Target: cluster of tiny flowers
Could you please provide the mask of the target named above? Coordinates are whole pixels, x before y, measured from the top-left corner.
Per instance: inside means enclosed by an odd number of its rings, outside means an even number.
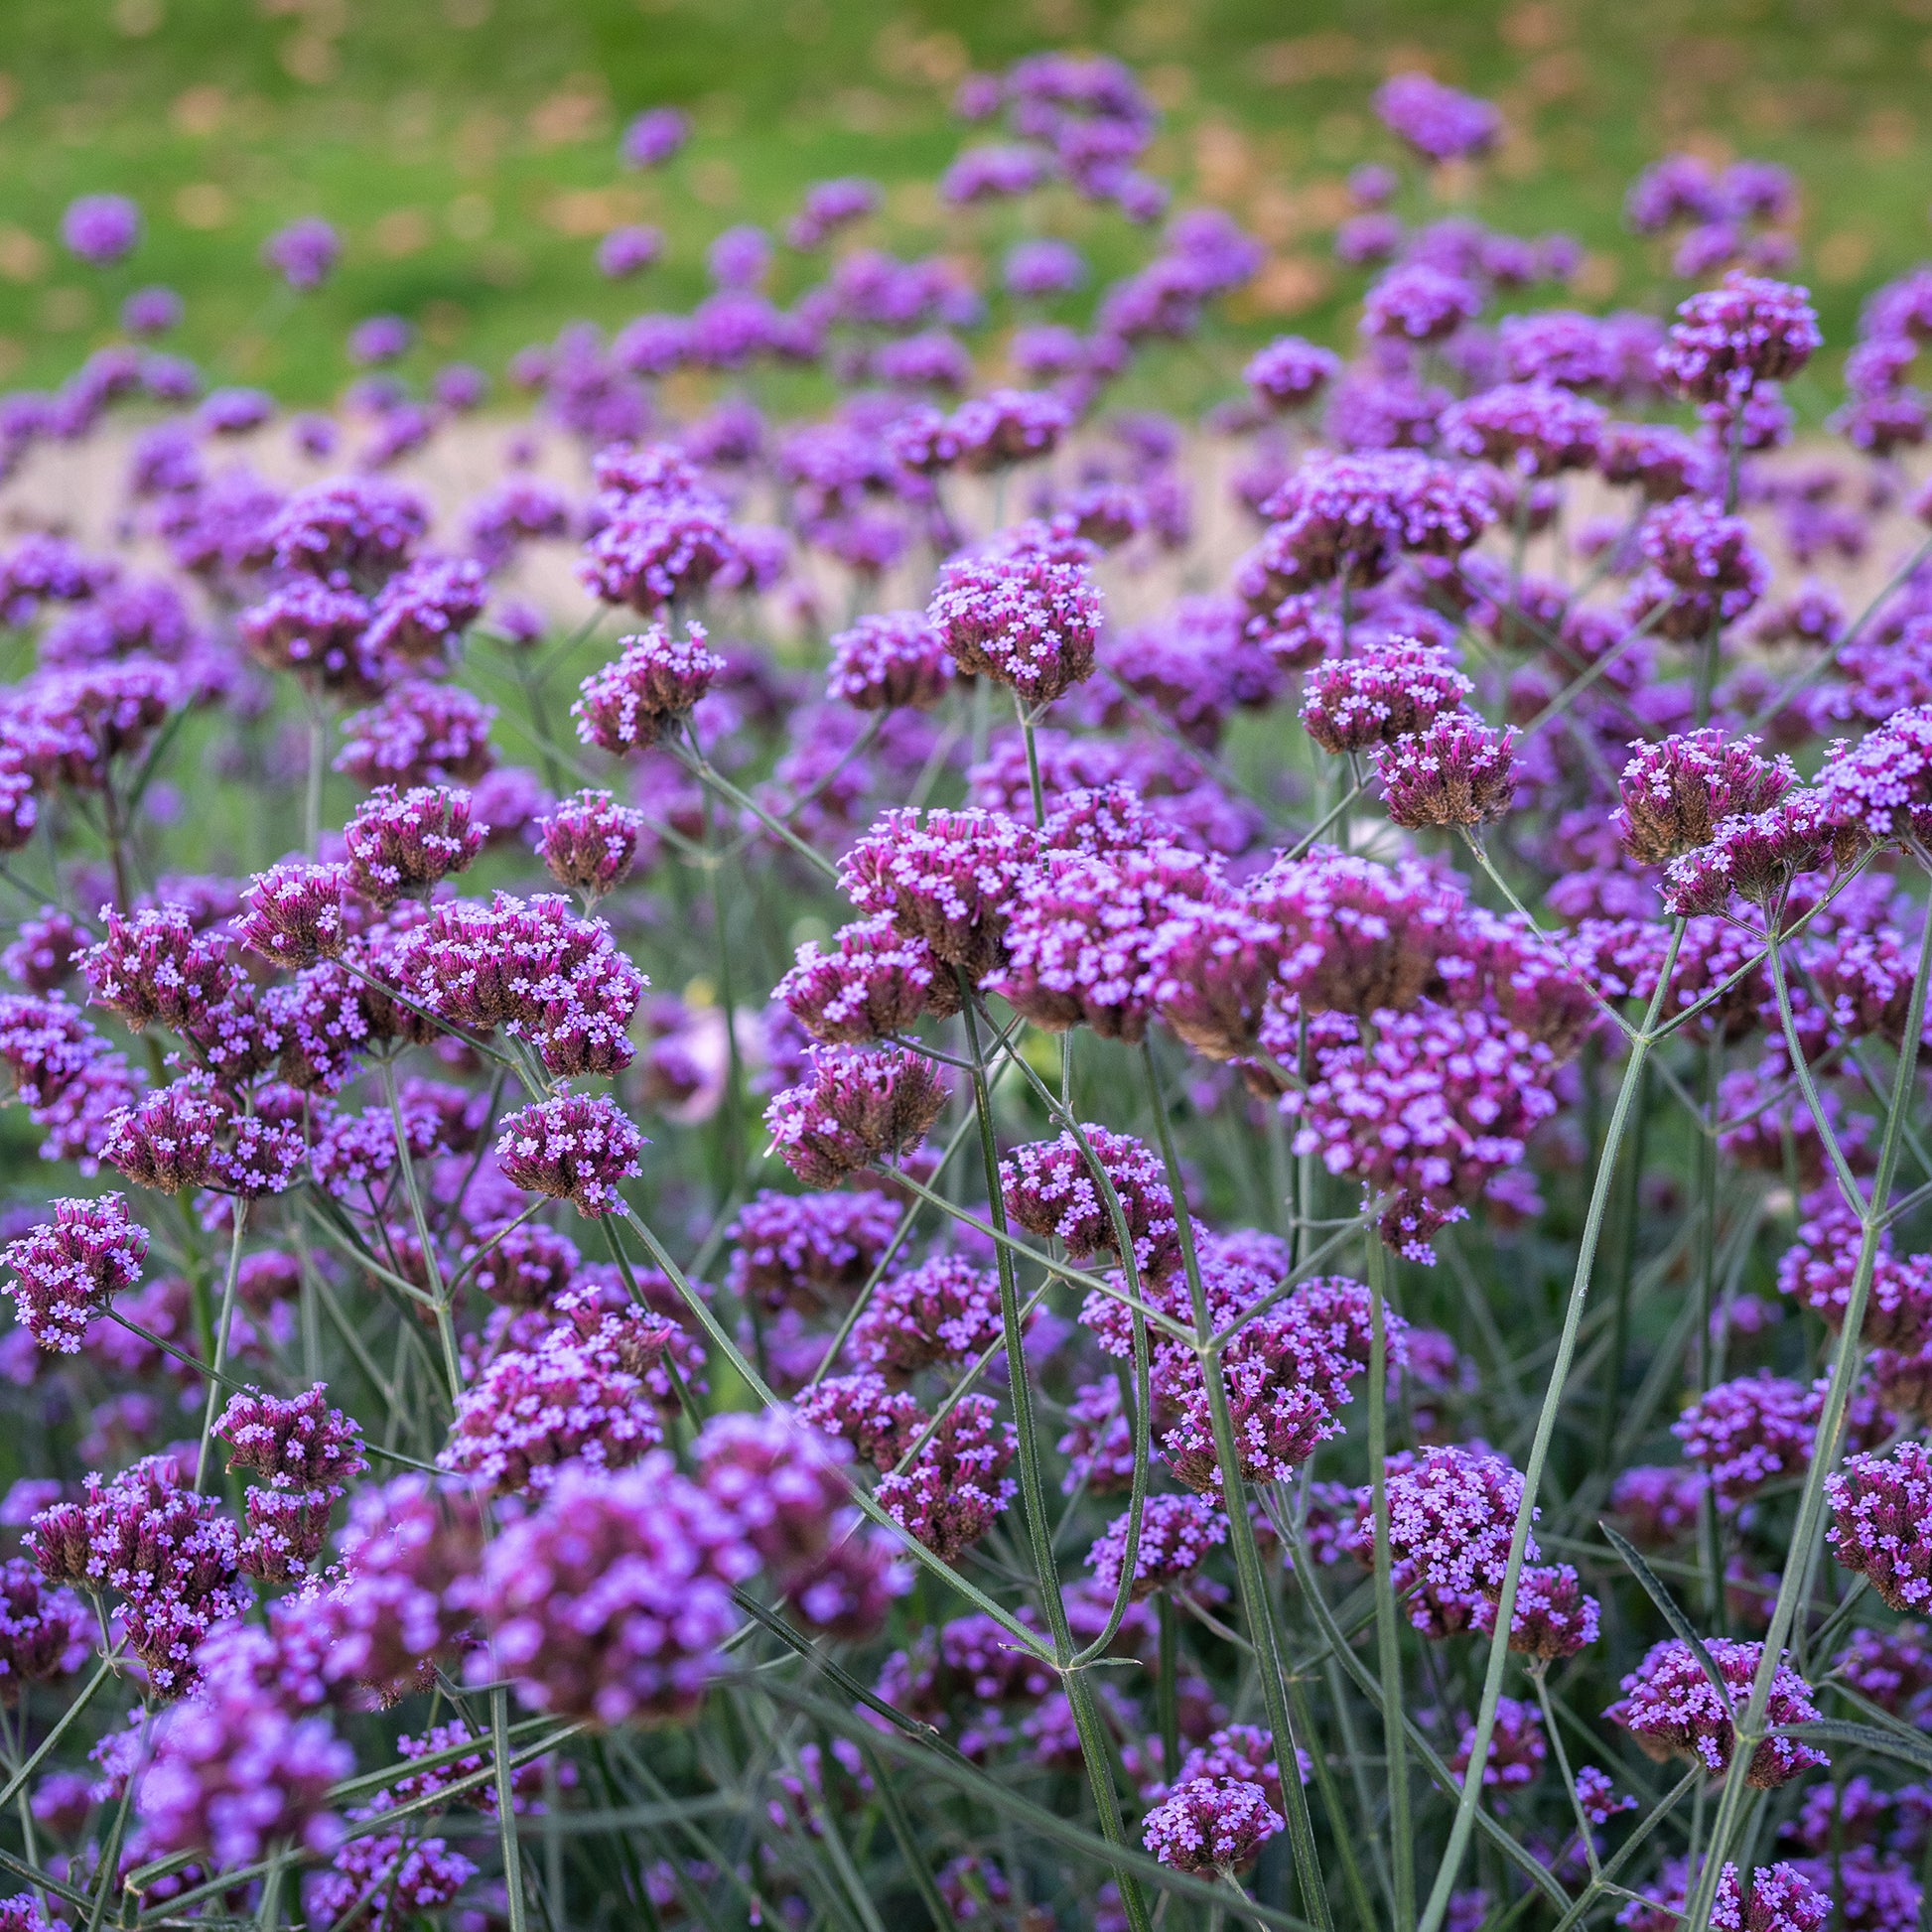
[[[609,1314],[586,1336],[569,1322],[550,1329],[531,1349],[505,1348],[461,1396],[440,1466],[470,1478],[494,1494],[544,1493],[555,1481],[560,1468],[617,1469],[633,1462],[662,1440],[662,1429],[644,1394],[643,1372],[660,1358],[669,1338],[665,1325]]]
[[[623,1203],[617,1184],[641,1173],[637,1158],[646,1142],[638,1129],[609,1096],[566,1095],[536,1103],[505,1117],[495,1152],[504,1175],[514,1184],[542,1194],[571,1201],[584,1215],[597,1216],[621,1211]]]
[[[1657,864],[1707,846],[1722,820],[1763,812],[1776,804],[1797,780],[1788,759],[1766,760],[1757,756],[1755,739],[1727,743],[1719,731],[1706,729],[1636,746],[1620,776],[1617,828],[1624,849],[1641,864]]]
[[[0,1265],[9,1270],[8,1292],[13,1296],[19,1320],[42,1347],[69,1354],[77,1353],[88,1326],[116,1295],[137,1286],[148,1245],[148,1232],[128,1216],[121,1195],[110,1194],[94,1199],[63,1199],[53,1203],[53,1218],[11,1243],[0,1256]]]
[[[779,983],[773,994],[814,1037],[826,1043],[863,1044],[909,1030],[921,1017],[949,1018],[959,1009],[958,984],[922,938],[901,936],[890,918],[881,916],[848,923],[835,936],[837,950],[827,953],[813,940],[799,947],[795,964]]]
[[[897,612],[862,617],[851,628],[833,637],[826,686],[828,695],[863,711],[887,711],[903,708],[930,709],[944,696],[952,681],[953,663],[945,643],[932,621],[915,612]]]
[[[1092,550],[1080,539],[1059,539],[1040,525],[1021,525],[980,555],[944,565],[927,616],[948,653],[962,671],[1004,684],[1031,705],[1048,704],[1065,694],[1092,673],[1101,622],[1101,601],[1087,568]]]
[[[1932,1468],[1923,1445],[1907,1441],[1886,1455],[1855,1454],[1825,1481],[1832,1515],[1826,1537],[1834,1558],[1844,1569],[1863,1576],[1892,1609],[1922,1611],[1932,1604],[1932,1522],[1928,1522],[1928,1503],[1932,1503]]]
[[[869,1049],[830,1047],[813,1051],[809,1079],[775,1097],[765,1115],[774,1149],[801,1180],[813,1187],[831,1187],[873,1164],[895,1160],[918,1147],[944,1107],[948,1091],[925,1058],[894,1048]]]
[[[620,757],[648,749],[679,719],[689,714],[725,668],[724,660],[708,648],[704,626],[692,622],[684,639],[674,639],[663,626],[622,639],[620,655],[586,680],[572,710],[580,741]]]
[[[178,1465],[168,1457],[148,1457],[109,1482],[90,1475],[81,1501],[58,1503],[34,1517],[30,1551],[48,1581],[121,1598],[128,1640],[163,1697],[178,1697],[197,1682],[196,1648],[214,1626],[238,1615],[249,1599],[239,1577],[238,1533],[217,1502],[185,1486]]]
[[[1605,1710],[1605,1718],[1628,1731],[1647,1755],[1660,1761],[1675,1756],[1692,1756],[1716,1776],[1728,1770],[1735,1744],[1733,1711],[1749,1700],[1762,1649],[1759,1643],[1708,1638],[1704,1646],[1725,1681],[1722,1694],[1686,1642],[1671,1638],[1653,1646],[1636,1671],[1621,1680],[1622,1697]],[[1812,1767],[1829,1763],[1828,1757],[1797,1738],[1773,1735],[1758,1744],[1745,1771],[1749,1784],[1773,1789]],[[1770,1725],[1783,1726],[1818,1721],[1820,1714],[1806,1685],[1787,1663],[1777,1664],[1764,1714]]]
[[[1120,1254],[1123,1228],[1138,1272],[1146,1278],[1172,1274],[1180,1259],[1178,1224],[1165,1167],[1144,1143],[1096,1125],[1086,1125],[1078,1139],[1069,1131],[1053,1142],[1023,1146],[1001,1166],[1001,1181],[1007,1212],[1018,1226],[1038,1236],[1057,1238],[1071,1256],[1086,1257],[1101,1252]]]
[[[1131,1596],[1141,1599],[1158,1589],[1184,1590],[1212,1549],[1226,1542],[1225,1518],[1196,1495],[1147,1497],[1135,1537],[1131,1510],[1116,1518],[1088,1553],[1087,1565],[1099,1587],[1110,1592],[1118,1588],[1132,1547]]]
[[[1285,1820],[1268,1802],[1263,1786],[1250,1780],[1226,1777],[1200,1777],[1181,1783],[1147,1816],[1142,1841],[1163,1864],[1188,1872],[1229,1875],[1250,1865],[1268,1840],[1285,1828]]]
[[[609,896],[629,877],[646,833],[642,814],[618,802],[608,791],[584,791],[566,799],[538,819],[537,853],[557,884],[581,892],[591,901]]]

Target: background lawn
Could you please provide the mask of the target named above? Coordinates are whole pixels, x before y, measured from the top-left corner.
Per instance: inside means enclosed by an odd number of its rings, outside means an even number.
[[[1415,64],[1501,100],[1512,137],[1471,195],[1473,210],[1518,233],[1567,228],[1591,250],[1578,292],[1596,307],[1672,295],[1657,252],[1622,232],[1620,199],[1637,168],[1674,146],[1781,160],[1805,182],[1804,262],[1833,345],[1845,345],[1863,292],[1924,254],[1932,174],[1932,0],[8,0],[0,59],[0,380],[49,384],[108,332],[121,294],[146,281],[173,283],[190,301],[181,346],[222,379],[265,382],[290,399],[323,400],[343,381],[342,337],[358,316],[393,309],[423,325],[422,359],[461,356],[499,370],[509,352],[575,314],[612,324],[642,308],[684,306],[702,287],[702,246],[724,219],[782,221],[811,178],[865,172],[893,187],[880,238],[907,250],[936,240],[930,180],[960,139],[939,108],[962,73],[1044,45],[1091,46],[1135,61],[1169,112],[1153,170],[1235,209],[1275,251],[1271,268],[1234,310],[1250,334],[1287,322],[1315,335],[1340,331],[1363,279],[1327,253],[1347,167],[1388,149],[1365,107],[1382,72]],[[71,264],[55,239],[61,209],[77,193],[114,189],[140,200],[150,230],[134,260],[102,275]],[[316,211],[338,223],[348,245],[344,269],[322,297],[295,303],[254,262],[259,240],[285,219]],[[622,117],[665,100],[691,109],[699,135],[664,176],[625,176],[614,156]],[[671,239],[665,264],[629,285],[603,283],[591,258],[603,231],[636,218],[661,222]],[[1102,270],[1136,252],[1118,217],[1047,197],[1042,217],[1087,245]],[[982,216],[988,248],[1010,239],[1014,214]],[[810,271],[789,257],[777,292],[788,296]]]

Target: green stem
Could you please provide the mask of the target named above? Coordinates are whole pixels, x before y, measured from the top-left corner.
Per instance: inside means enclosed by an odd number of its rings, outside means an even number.
[[[1036,828],[1043,828],[1045,816],[1041,775],[1032,717],[1026,704],[1016,689],[1014,696],[1014,706],[1026,753],[1032,801]]]
[[[409,1149],[406,1126],[400,1104],[393,1056],[385,1055],[381,1063],[384,1091],[390,1111],[397,1160],[427,1275],[450,1399],[453,1408],[462,1396],[463,1378],[448,1288],[443,1279],[431,1235],[426,1208]]]
[[[506,1910],[510,1932],[525,1932],[525,1905],[519,1841],[514,1812],[512,1762],[508,1739],[507,1687],[499,1683],[490,1692],[492,1749],[499,1844],[506,1897]]]
[[[1405,1932],[1416,1923],[1416,1883],[1407,1756],[1400,1632],[1400,1603],[1393,1586],[1387,1482],[1387,1252],[1374,1228],[1366,1236],[1371,1309],[1371,1344],[1368,1371],[1368,1449],[1373,1533],[1372,1554],[1378,1669],[1386,1753],[1395,1932]]]
[[[1622,1137],[1651,1046],[1651,1035],[1666,995],[1685,926],[1681,919],[1675,925],[1644,1027],[1630,1052],[1597,1166],[1562,1331],[1526,1466],[1502,1589],[1498,1600],[1480,1704],[1449,1841],[1425,1908],[1419,1932],[1439,1932],[1473,1829],[1503,1682],[1516,1594],[1544,1470],[1573,1363]],[[1382,1508],[1378,1498],[1378,1544],[1382,1533]]]
[[[1164,1588],[1156,1592],[1158,1624],[1158,1665],[1157,1700],[1158,1722],[1162,1745],[1162,1778],[1171,1786],[1177,1780],[1179,1759],[1178,1698],[1177,1693],[1178,1643],[1177,1619],[1170,1590]]]
[[[247,1199],[237,1197],[233,1202],[230,1251],[214,1336],[212,1357],[207,1375],[208,1387],[199,1445],[195,1488],[202,1491],[207,1480],[214,1426],[221,1399],[232,1318],[236,1300],[241,1248],[248,1209]]]
[[[320,844],[326,724],[318,704],[313,698],[309,702],[308,737],[308,757],[305,787],[304,852],[312,859],[318,854]]]
[[[1051,1544],[1051,1520],[1047,1509],[1029,1366],[1026,1358],[1016,1270],[1011,1252],[1004,1245],[995,1250],[1009,1385],[1018,1449],[1022,1508],[1057,1668],[1061,1673],[1104,1836],[1112,1844],[1124,1844],[1124,1827],[1111,1763],[1091,1688],[1074,1659],[1075,1651]],[[974,1100],[992,1222],[1002,1233],[1007,1229],[1005,1202],[975,990],[961,972],[962,1013],[971,1060]],[[1137,1878],[1125,1864],[1115,1867],[1123,1905],[1136,1932],[1151,1932],[1147,1904]]]
[[[1862,1209],[1863,1235],[1858,1260],[1779,1587],[1745,1712],[1734,1724],[1733,1774],[1726,1778],[1706,1859],[1688,1914],[1689,1926],[1709,1925],[1718,1883],[1739,1825],[1748,1788],[1740,1772],[1766,1734],[1766,1714],[1775,1673],[1788,1641],[1809,1574],[1811,1550],[1822,1529],[1826,1478],[1837,1458],[1862,1349],[1862,1329],[1913,1085],[1932,964],[1932,917],[1925,922],[1886,1121],[1869,1197]]]
[[[1149,1101],[1169,1182],[1195,1326],[1195,1345],[1208,1402],[1217,1461],[1223,1476],[1223,1501],[1249,1631],[1275,1750],[1298,1881],[1308,1916],[1321,1932],[1329,1932],[1332,1919],[1307,1799],[1298,1772],[1297,1733],[1287,1695],[1288,1665],[1250,1515],[1244,1504],[1240,1459],[1227,1397],[1221,1354],[1212,1344],[1212,1323],[1185,1200],[1184,1184],[1152,1044],[1143,1040],[1142,1055]]]

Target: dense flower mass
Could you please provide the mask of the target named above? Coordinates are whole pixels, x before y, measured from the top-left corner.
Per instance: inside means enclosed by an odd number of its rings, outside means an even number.
[[[927,618],[960,670],[1001,682],[1030,704],[1051,703],[1085,679],[1093,668],[1102,609],[1087,566],[1093,552],[1082,540],[1058,538],[1042,525],[1022,525],[984,555],[950,562],[942,570]]]
[[[828,98],[880,172],[798,181],[737,151],[810,130],[735,88],[656,108],[566,77],[516,124],[508,200],[486,98],[449,122],[463,188],[429,229],[363,167],[355,222],[285,218],[227,293],[251,386],[188,361],[219,317],[148,273],[187,227],[241,233],[249,171],[141,208],[103,180],[54,221],[30,193],[0,237],[30,388],[0,393],[0,1748],[15,1776],[0,1926],[970,1926],[1126,1932],[1252,1919],[1365,1932],[1396,1902],[1442,1932],[1609,1917],[1632,1931],[1911,1932],[1932,1824],[1911,1741],[1932,1720],[1932,1202],[1921,1131],[1932,959],[1931,266],[1858,288],[1860,241],[1772,162],[1714,159],[1775,28],[1731,47],[1711,119],[1630,188],[1623,241],[1501,230],[1598,75],[1566,8],[1519,6],[1499,25],[1500,106],[1414,69],[1440,46],[1302,32],[1234,53],[1289,103],[1290,136],[1257,147],[1185,63],[1199,23],[1141,7],[1113,25],[1161,66],[1047,51],[978,73],[952,34],[890,24]],[[27,87],[19,111],[48,183],[111,163],[113,123]],[[611,326],[562,318],[499,367],[443,358],[548,303],[573,252]],[[326,87],[344,10],[317,1],[272,30],[292,83]],[[251,102],[200,84],[163,103],[170,140],[241,130]],[[753,24],[805,72],[851,50],[802,3]],[[963,129],[922,184],[925,96],[943,84]],[[399,153],[442,119],[405,87],[390,118]],[[1841,342],[1790,278],[1814,241]]]
[[[1748,1697],[1763,1647],[1758,1643],[1711,1639],[1704,1646],[1725,1681],[1722,1694],[1684,1641],[1673,1639],[1654,1645],[1637,1670],[1622,1680],[1623,1697],[1605,1711],[1605,1718],[1629,1731],[1646,1754],[1659,1760],[1675,1755],[1694,1757],[1716,1775],[1728,1769],[1735,1744],[1732,1710]],[[1829,1758],[1797,1739],[1773,1735],[1758,1744],[1746,1770],[1749,1783],[1772,1789]],[[1811,1722],[1820,1716],[1807,1687],[1788,1664],[1777,1665],[1765,1711],[1770,1725],[1781,1725]]]

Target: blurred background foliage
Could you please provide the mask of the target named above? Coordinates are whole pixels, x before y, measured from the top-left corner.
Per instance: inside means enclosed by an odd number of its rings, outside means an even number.
[[[344,379],[343,335],[359,316],[393,310],[421,324],[423,362],[462,357],[498,371],[510,352],[574,315],[613,325],[643,308],[686,306],[701,291],[703,246],[729,220],[781,222],[810,179],[861,172],[889,185],[888,212],[864,236],[911,252],[942,240],[931,182],[961,139],[943,109],[961,75],[1048,44],[1102,50],[1135,62],[1167,113],[1153,171],[1235,210],[1270,246],[1271,266],[1232,311],[1243,340],[1289,325],[1315,336],[1344,333],[1365,276],[1334,264],[1328,246],[1349,166],[1390,151],[1367,97],[1385,71],[1416,65],[1501,101],[1511,134],[1479,178],[1448,185],[1475,213],[1517,233],[1569,230],[1590,250],[1577,293],[1587,306],[1660,303],[1681,294],[1655,249],[1623,231],[1621,195],[1636,170],[1672,147],[1783,161],[1804,182],[1803,263],[1834,345],[1846,344],[1863,291],[1927,253],[1932,175],[1932,0],[7,0],[0,12],[0,382],[52,383],[108,334],[121,295],[149,281],[175,285],[190,304],[180,346],[221,380],[265,383],[290,400],[324,400]],[[107,273],[80,270],[57,245],[59,213],[75,194],[109,189],[136,197],[149,226],[134,259]],[[300,213],[323,213],[345,233],[345,268],[319,298],[282,295],[254,255],[267,232]],[[615,137],[630,112],[666,101],[692,112],[698,136],[668,172],[641,178],[618,167]],[[1081,242],[1104,275],[1144,249],[1115,213],[1037,197],[1026,218]],[[605,230],[633,219],[659,222],[670,241],[665,263],[629,284],[601,281],[592,254]],[[951,225],[988,254],[1014,236],[1006,207]],[[813,269],[787,257],[775,292],[788,297]]]

